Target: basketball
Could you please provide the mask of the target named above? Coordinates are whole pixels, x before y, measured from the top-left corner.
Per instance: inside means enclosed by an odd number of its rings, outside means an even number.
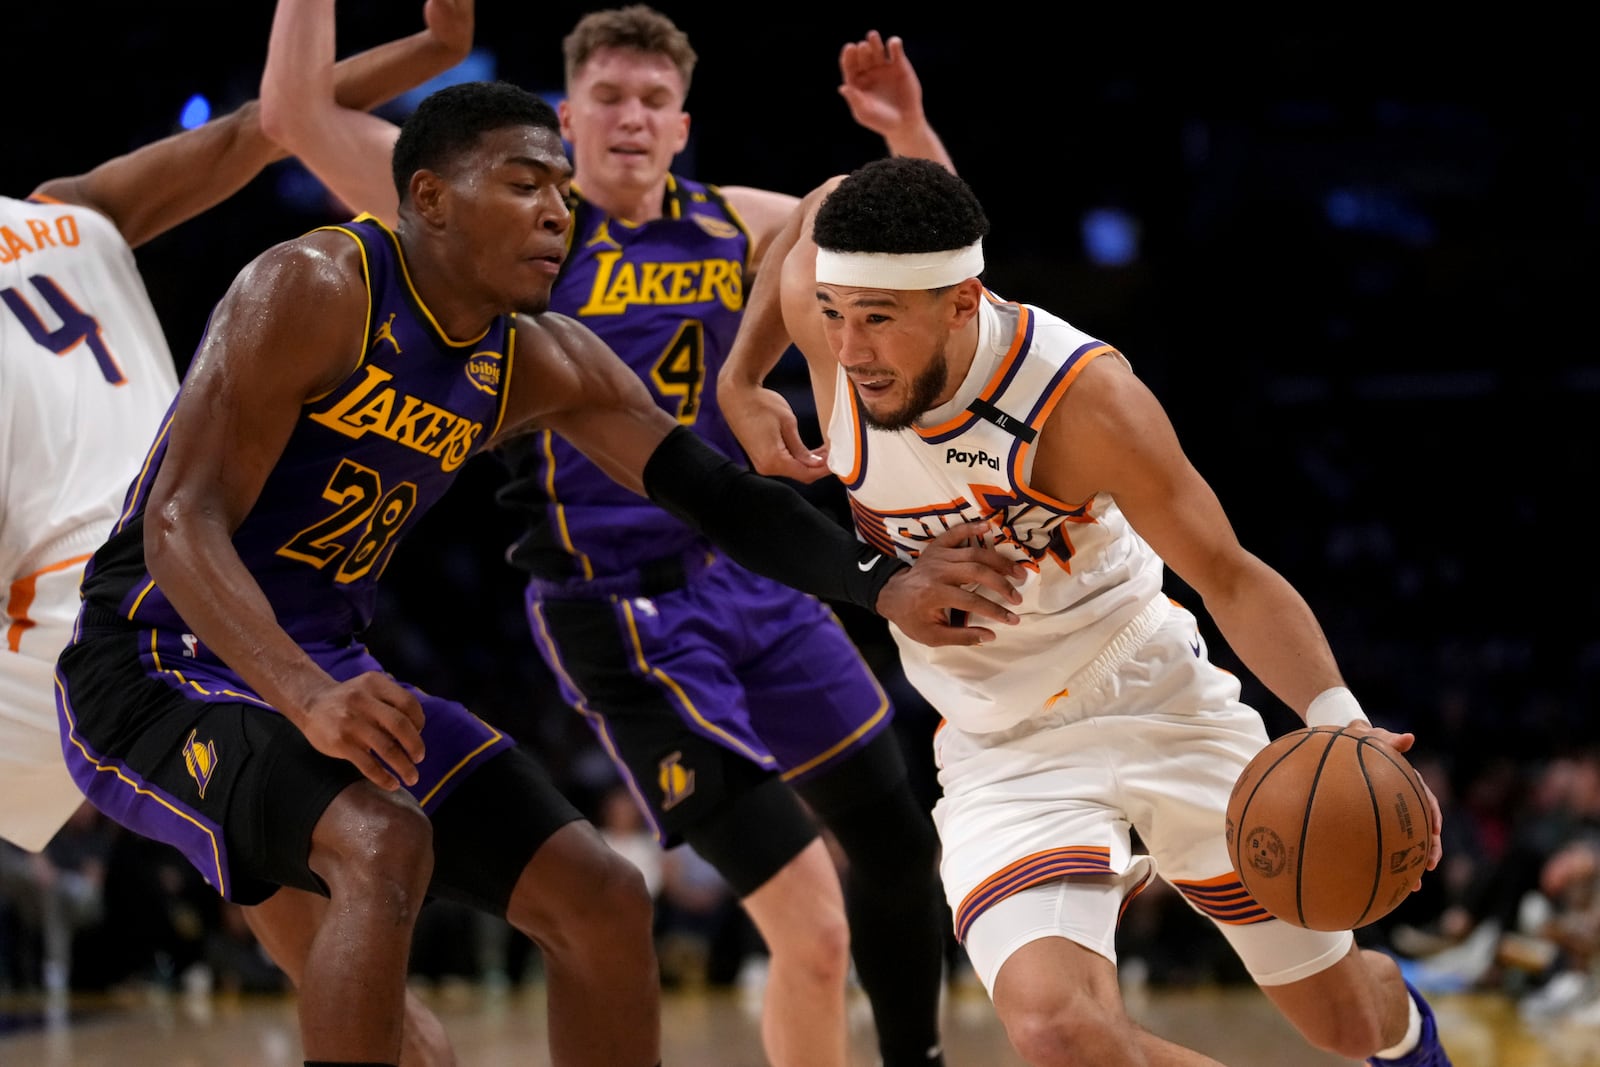
[[[1392,748],[1373,737],[1348,733],[1341,727],[1321,726],[1296,730],[1273,741],[1250,761],[1234,786],[1227,809],[1226,838],[1231,859],[1245,889],[1271,914],[1296,926],[1321,931],[1353,930],[1384,917],[1405,898],[1427,865],[1430,837],[1429,810],[1422,781],[1412,766]]]

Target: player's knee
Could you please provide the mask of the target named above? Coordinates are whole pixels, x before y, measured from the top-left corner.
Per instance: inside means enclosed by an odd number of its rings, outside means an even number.
[[[585,951],[600,941],[636,942],[650,939],[653,920],[653,903],[641,871],[628,860],[605,847],[589,848],[581,861],[582,876],[574,881],[577,890],[563,893],[557,898],[541,893],[537,900],[521,892],[513,895],[508,917],[513,926],[539,943],[546,952]]]
[[[347,790],[327,811],[314,834],[311,865],[336,899],[343,897],[379,901],[411,917],[421,908],[432,872],[432,830],[428,818],[413,804],[400,802],[368,789]]]
[[[781,966],[789,969],[790,973],[814,985],[842,987],[847,978],[850,964],[850,933],[843,910],[823,909],[816,915],[808,918],[802,929],[798,924],[789,926],[796,936],[774,937],[769,942],[775,968]]]
[[[1104,1062],[1107,1049],[1125,1047],[1130,1039],[1126,1021],[1111,1013],[1103,1004],[1088,996],[1034,997],[1007,1006],[996,1004],[1010,1042],[1020,1057],[1030,1064],[1054,1067],[1091,1067]]]

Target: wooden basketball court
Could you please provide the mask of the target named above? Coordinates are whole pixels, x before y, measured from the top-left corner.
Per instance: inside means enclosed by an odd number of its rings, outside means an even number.
[[[0,1001],[0,1065],[17,1067],[297,1067],[302,1062],[293,998],[141,994],[50,1003],[39,1000]],[[1143,1026],[1236,1067],[1345,1067],[1348,1061],[1311,1051],[1256,991],[1249,987],[1178,992],[1156,991],[1130,994],[1130,1011]],[[1600,1067],[1600,1028],[1533,1029],[1519,1021],[1513,1003],[1500,997],[1475,995],[1434,998],[1456,1067]],[[464,1067],[547,1067],[543,994],[537,986],[505,993],[463,984],[423,994],[447,1026]],[[662,1008],[666,1067],[762,1067],[755,992],[721,991],[669,992]],[[1015,1067],[1023,1062],[1013,1054],[980,987],[955,987],[946,999],[946,1059],[950,1067]],[[853,999],[853,1067],[875,1067],[870,1018],[864,999]]]

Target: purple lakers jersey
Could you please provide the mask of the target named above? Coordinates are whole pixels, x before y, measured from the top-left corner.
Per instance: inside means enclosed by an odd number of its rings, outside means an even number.
[[[483,336],[459,343],[444,336],[409,284],[398,240],[380,222],[366,216],[330,229],[347,234],[361,245],[369,296],[366,349],[354,371],[330,392],[307,402],[254,507],[233,536],[234,547],[267,596],[283,629],[303,645],[343,643],[369,626],[376,598],[376,583],[402,538],[446,491],[465,462],[493,436],[500,423],[513,343],[512,320],[501,316]],[[170,413],[128,493],[121,520],[88,566],[82,590],[89,604],[155,630],[155,652],[218,665],[187,633],[188,628],[148,572],[143,549],[144,505],[167,450]]]
[[[606,341],[645,383],[660,406],[724,454],[742,461],[743,453],[715,403],[715,380],[736,332],[744,301],[744,276],[749,246],[747,231],[715,188],[669,175],[664,217],[637,225],[605,214],[574,191],[569,256],[552,294],[551,309],[576,318]],[[511,561],[541,577],[585,579],[631,570],[642,561],[680,554],[697,544],[698,534],[662,509],[618,484],[560,437],[545,431],[511,443],[503,452],[513,477],[498,495],[501,503],[528,516],[531,530],[512,550]]]

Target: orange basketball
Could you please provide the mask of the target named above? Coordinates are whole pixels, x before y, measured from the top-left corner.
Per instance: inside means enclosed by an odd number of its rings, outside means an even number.
[[[1335,726],[1298,729],[1273,741],[1245,767],[1233,789],[1227,811],[1226,836],[1231,860],[1246,890],[1273,915],[1296,926],[1325,931],[1356,929],[1385,916],[1404,899],[1425,868],[1430,838],[1429,811],[1420,776],[1402,756],[1375,738],[1347,733]]]

